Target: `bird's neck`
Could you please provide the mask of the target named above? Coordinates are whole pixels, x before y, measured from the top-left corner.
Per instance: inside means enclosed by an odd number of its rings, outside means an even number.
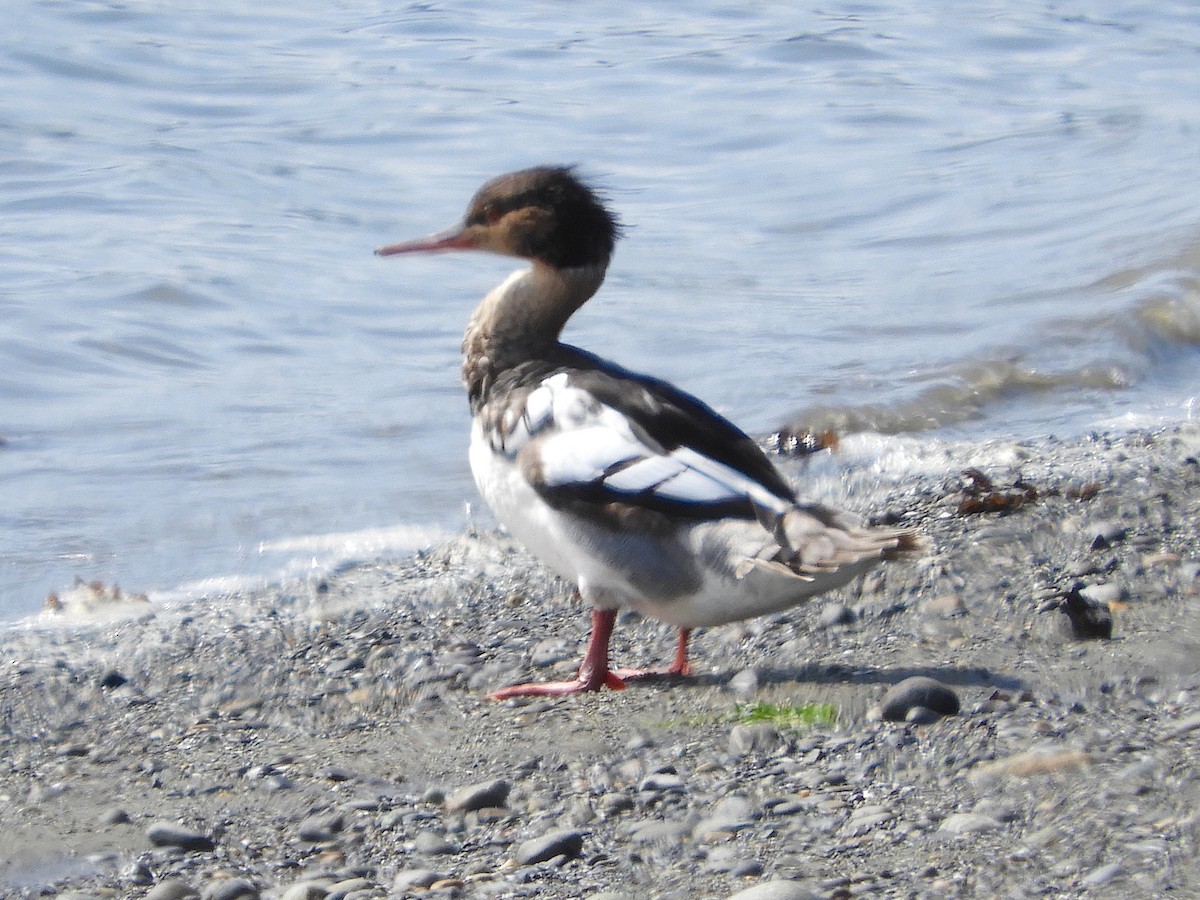
[[[597,291],[604,278],[606,266],[602,264],[559,269],[535,261],[531,268],[517,271],[486,295],[471,317],[463,341],[463,377],[473,409],[485,402],[487,393],[499,373],[532,359],[549,354],[558,344],[560,333],[571,315]]]

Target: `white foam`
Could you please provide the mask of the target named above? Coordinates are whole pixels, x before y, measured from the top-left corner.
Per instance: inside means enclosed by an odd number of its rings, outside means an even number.
[[[394,525],[385,527],[346,532],[295,536],[272,541],[265,541],[259,544],[259,554],[282,553],[320,554],[346,559],[378,556],[389,554],[409,553],[419,549],[427,548],[450,537],[450,532],[431,526],[407,525]]]

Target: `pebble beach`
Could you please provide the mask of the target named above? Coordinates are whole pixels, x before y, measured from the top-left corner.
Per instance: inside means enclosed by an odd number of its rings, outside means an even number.
[[[376,900],[380,898],[667,898],[1200,897],[1200,429],[1193,425],[948,449],[941,469],[885,480],[853,495],[856,512],[919,529],[926,551],[787,613],[696,633],[692,678],[640,682],[621,692],[494,703],[486,691],[518,680],[566,677],[577,664],[588,622],[569,590],[502,533],[482,527],[408,559],[360,564],[252,593],[173,604],[96,590],[77,590],[36,620],[5,631],[0,679],[0,897],[177,900]],[[622,615],[612,648],[620,665],[655,665],[672,652],[670,628]]]

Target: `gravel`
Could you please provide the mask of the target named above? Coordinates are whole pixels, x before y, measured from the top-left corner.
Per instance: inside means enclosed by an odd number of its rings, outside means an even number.
[[[402,562],[348,566],[318,579],[183,604],[140,603],[73,618],[71,609],[6,631],[0,673],[0,897],[296,900],[406,898],[794,898],[1031,896],[1125,898],[1193,895],[1200,877],[1200,515],[1200,431],[1181,427],[1060,441],[943,445],[890,479],[876,471],[821,474],[830,461],[786,462],[797,476],[856,508],[914,524],[929,542],[922,558],[888,566],[811,606],[695,634],[692,678],[642,681],[620,692],[492,703],[484,694],[511,681],[568,677],[585,640],[587,618],[566,589],[503,535],[481,530]],[[655,665],[672,653],[672,629],[623,614],[612,651],[621,665]],[[963,470],[982,470],[997,484],[1033,484],[1037,498],[1000,512],[962,513]],[[1064,598],[1086,601],[1090,622],[1108,616],[1112,629],[1076,629]],[[753,710],[835,709],[830,718],[751,717]]]

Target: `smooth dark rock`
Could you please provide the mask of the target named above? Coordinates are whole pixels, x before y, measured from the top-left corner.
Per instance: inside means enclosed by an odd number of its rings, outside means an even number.
[[[520,843],[514,855],[515,862],[522,865],[531,865],[561,856],[572,859],[580,855],[584,844],[585,832],[574,830],[558,830]]]
[[[344,816],[338,813],[309,816],[299,824],[297,833],[302,840],[320,843],[336,840],[336,835],[341,831],[344,825]]]
[[[940,716],[956,715],[959,711],[960,703],[955,691],[928,676],[914,676],[901,681],[886,692],[881,704],[881,712],[884,719],[900,722],[906,721],[910,711],[917,707],[922,707]]]
[[[127,683],[128,679],[120,672],[114,668],[110,668],[105,671],[97,681],[99,687],[105,689],[111,689],[119,687]]]
[[[155,822],[148,826],[145,833],[148,839],[156,846],[173,846],[187,851],[203,852],[212,850],[216,847],[214,841],[208,836],[202,833],[194,831],[177,824],[164,822]]]
[[[765,868],[761,861],[754,859],[747,859],[739,861],[728,870],[730,874],[735,877],[757,877],[762,874]]]
[[[1092,538],[1090,547],[1094,550],[1106,549],[1123,540],[1127,534],[1127,530],[1121,523],[1105,521],[1092,523],[1088,528],[1087,533]]]
[[[506,802],[511,786],[506,780],[495,780],[463,787],[447,797],[445,802],[446,808],[452,811],[472,811],[492,807],[503,807]]]

